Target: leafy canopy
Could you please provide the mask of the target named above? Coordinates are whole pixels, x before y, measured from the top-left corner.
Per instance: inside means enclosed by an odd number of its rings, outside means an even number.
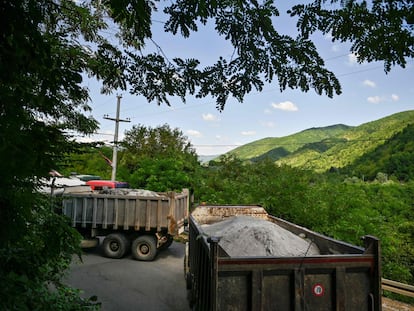
[[[333,41],[343,42],[348,41],[352,42],[351,51],[356,55],[358,62],[384,61],[384,70],[388,73],[395,64],[405,68],[408,59],[414,57],[414,5],[413,1],[398,0],[394,1],[375,0],[371,1],[340,0],[317,0],[307,4],[295,5],[290,12],[292,16],[299,16],[297,25],[305,39],[316,31],[320,31],[324,34],[330,34]]]
[[[120,153],[120,177],[129,182],[133,187],[149,189],[156,191],[180,190],[183,188],[190,188],[198,168],[199,164],[197,156],[193,147],[186,136],[178,128],[172,129],[169,125],[165,124],[154,128],[141,125],[137,125],[125,133],[125,137],[121,145],[122,149]]]
[[[124,79],[131,87],[131,93],[144,95],[149,101],[169,104],[168,96],[179,96],[184,102],[187,94],[191,94],[197,97],[211,96],[216,99],[218,109],[222,110],[230,96],[242,101],[244,96],[253,89],[261,91],[265,82],[271,82],[276,79],[282,91],[288,87],[307,91],[312,88],[319,94],[325,93],[331,97],[336,93],[340,94],[340,84],[332,73],[324,67],[324,63],[312,42],[301,36],[294,38],[278,33],[273,24],[273,18],[278,16],[279,12],[272,1],[252,1],[248,2],[238,1],[177,1],[162,8],[167,20],[164,29],[174,35],[180,33],[185,39],[200,27],[212,22],[218,34],[230,42],[234,49],[233,55],[229,60],[221,57],[213,64],[208,64],[204,67],[200,67],[200,61],[195,58],[185,59],[176,56],[170,60],[161,52],[145,54],[144,48],[146,42],[152,40],[151,24],[153,15],[159,5],[158,1],[102,1],[99,10],[107,13],[122,27],[120,35],[127,51],[122,65],[126,70]]]

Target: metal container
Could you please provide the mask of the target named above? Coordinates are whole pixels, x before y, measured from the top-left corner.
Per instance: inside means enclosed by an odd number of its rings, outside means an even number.
[[[132,244],[132,254],[136,259],[145,260],[154,260],[157,250],[167,247],[171,244],[173,236],[183,230],[184,222],[188,217],[189,203],[188,189],[180,193],[171,192],[165,193],[144,192],[132,189],[120,189],[118,190],[94,191],[76,191],[63,194],[63,214],[70,218],[72,226],[76,228],[86,240],[94,239],[98,236],[105,237],[103,243],[105,255],[114,258],[123,257]],[[136,242],[137,238],[141,240]]]
[[[365,248],[359,247],[335,240],[268,214],[261,206],[199,206],[191,214],[189,220],[189,240],[185,262],[185,271],[190,307],[194,310],[247,310],[262,311],[266,310],[325,311],[335,310],[342,311],[381,310],[380,241],[371,235],[363,237]],[[201,225],[208,223],[215,223],[236,215],[247,215],[260,218],[272,222],[293,233],[307,238],[317,245],[320,251],[319,256],[292,257],[274,257],[264,256],[230,257],[219,245],[220,237],[206,235]]]

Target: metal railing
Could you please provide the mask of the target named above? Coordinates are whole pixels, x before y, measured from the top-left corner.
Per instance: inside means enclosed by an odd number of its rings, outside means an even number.
[[[402,283],[387,279],[383,278],[382,279],[382,288],[383,290],[391,292],[410,297],[414,297],[414,286]]]

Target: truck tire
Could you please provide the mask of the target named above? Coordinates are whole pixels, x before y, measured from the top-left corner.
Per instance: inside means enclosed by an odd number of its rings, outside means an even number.
[[[145,235],[141,236],[139,236],[133,241],[131,250],[132,254],[133,257],[138,260],[145,261],[152,261],[155,257],[157,253],[157,241],[155,236]]]
[[[107,236],[106,236],[103,242],[103,250],[106,257],[117,259],[122,258],[125,254],[129,247],[129,240],[123,234],[119,233],[114,233]]]

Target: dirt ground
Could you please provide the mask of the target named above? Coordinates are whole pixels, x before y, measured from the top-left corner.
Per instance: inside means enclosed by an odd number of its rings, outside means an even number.
[[[383,297],[382,299],[382,303],[383,311],[414,311],[414,306],[406,304],[394,300],[388,299],[390,298]]]

